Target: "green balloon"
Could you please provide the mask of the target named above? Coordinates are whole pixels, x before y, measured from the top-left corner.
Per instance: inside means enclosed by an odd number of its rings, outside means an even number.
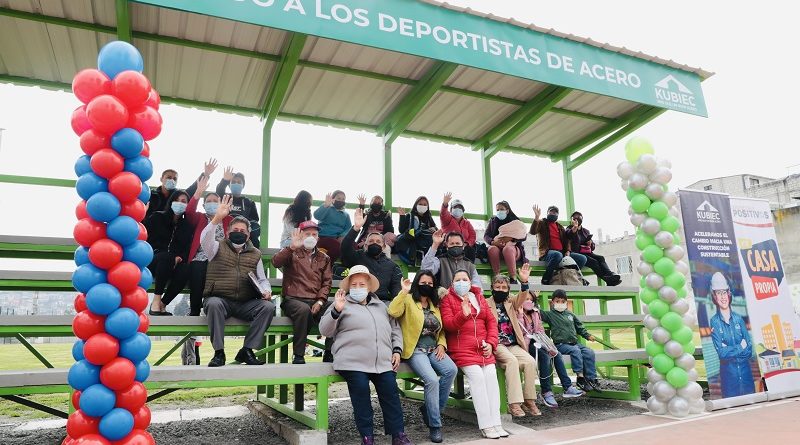
[[[666,379],[669,384],[676,388],[681,388],[685,386],[688,382],[688,376],[687,372],[683,369],[676,366],[669,370],[666,375]]]
[[[665,277],[665,284],[675,289],[680,289],[684,287],[686,283],[686,278],[682,273],[678,272],[673,272],[673,273]]]
[[[660,201],[654,201],[649,207],[647,211],[649,216],[654,218],[660,221],[665,218],[669,215],[669,209],[666,204]]]
[[[667,355],[662,353],[654,356],[652,364],[654,369],[658,372],[662,374],[666,374],[675,367],[673,359]]]
[[[663,249],[655,245],[651,245],[642,250],[644,260],[651,264],[655,264],[659,260],[664,257]]]
[[[643,138],[639,137],[635,137],[628,141],[625,147],[625,152],[627,160],[634,165],[643,154],[653,154],[654,150],[650,142]]]
[[[666,257],[662,257],[654,263],[654,269],[660,276],[666,277],[672,274],[675,270],[675,265],[674,261],[670,258]]]
[[[662,316],[660,320],[661,325],[671,333],[676,331],[684,325],[681,316],[674,312],[670,312]]]
[[[690,354],[694,354],[695,350],[695,346],[692,340],[691,342],[683,343],[682,346],[684,353]]]
[[[640,289],[640,299],[644,304],[648,304],[658,298],[657,292],[647,287],[645,287]]]
[[[640,288],[642,288],[646,287],[646,276],[645,278],[644,276],[640,278]]]
[[[642,213],[647,212],[651,204],[650,200],[645,194],[641,193],[637,193],[637,194],[633,196],[630,200],[631,206],[634,211],[638,213]]]
[[[675,217],[671,215],[667,215],[664,219],[660,220],[662,230],[672,233],[676,232],[680,227],[680,221]]]
[[[673,233],[674,244],[676,245],[680,245],[682,240],[679,234],[677,233]]]
[[[668,304],[658,299],[651,301],[648,305],[648,310],[651,316],[656,317],[654,318],[660,319],[671,310]]]
[[[660,354],[664,354],[664,346],[653,341],[649,341],[646,346],[645,349],[647,353],[650,357],[654,357]]]
[[[635,196],[640,193],[640,192],[632,188],[628,188],[627,192],[626,193],[627,198],[629,201]]]
[[[643,232],[639,232],[636,236],[635,244],[638,249],[643,251],[649,246],[654,246],[654,237]]]
[[[682,344],[685,344],[691,342],[693,338],[693,331],[688,327],[684,325],[672,333],[672,339]]]
[[[686,297],[688,293],[685,287],[684,287],[677,289],[677,297],[680,299],[682,299]]]

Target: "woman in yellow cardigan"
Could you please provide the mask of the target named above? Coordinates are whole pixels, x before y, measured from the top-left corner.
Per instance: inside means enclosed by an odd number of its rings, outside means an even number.
[[[406,278],[401,285],[401,292],[393,299],[388,308],[389,315],[397,319],[401,327],[403,338],[403,351],[401,356],[424,382],[424,406],[420,407],[423,420],[430,430],[430,440],[435,443],[442,443],[441,420],[441,412],[445,407],[452,385],[457,373],[457,367],[446,353],[446,342],[440,312],[438,307],[439,299],[434,274],[428,270],[421,270],[416,274],[413,283]]]

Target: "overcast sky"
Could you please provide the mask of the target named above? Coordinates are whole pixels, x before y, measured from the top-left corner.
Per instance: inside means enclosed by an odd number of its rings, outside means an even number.
[[[659,155],[671,159],[674,166],[673,189],[707,178],[746,173],[775,177],[786,176],[789,167],[800,163],[797,139],[798,114],[792,104],[800,103],[800,90],[795,87],[797,74],[796,13],[790,2],[764,1],[737,6],[715,2],[676,1],[644,5],[641,1],[592,2],[574,1],[547,2],[498,0],[488,1],[449,0],[456,4],[621,46],[717,72],[703,84],[709,119],[670,111],[636,132],[651,140]],[[382,194],[381,142],[374,134],[281,122],[274,129],[272,195],[292,196],[303,187],[319,199],[336,187],[344,190],[353,202],[357,193]],[[82,152],[69,125],[70,113],[79,103],[71,94],[2,84],[0,88],[0,127],[5,129],[0,150],[0,173],[71,178],[74,161]],[[201,171],[203,160],[215,155],[223,166],[230,164],[247,175],[246,192],[259,194],[261,127],[258,119],[163,105],[164,131],[151,145],[155,171],[173,167],[180,171],[179,186],[184,187]],[[425,194],[437,205],[444,191],[452,191],[464,202],[468,212],[482,212],[479,156],[467,148],[401,138],[394,145],[395,203],[409,207],[417,195]],[[6,217],[0,220],[0,234],[71,236],[76,195],[73,190],[0,184],[0,204]],[[626,213],[627,204],[614,168],[625,156],[620,142],[575,171],[576,202],[588,228],[615,236],[631,230]],[[519,215],[531,215],[532,203],[564,205],[561,166],[542,159],[502,153],[493,158],[494,199],[507,199]],[[270,245],[277,245],[282,206],[272,206]],[[221,167],[213,181],[221,177]]]

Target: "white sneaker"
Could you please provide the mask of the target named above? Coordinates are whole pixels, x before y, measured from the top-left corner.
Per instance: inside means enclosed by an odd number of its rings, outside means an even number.
[[[510,434],[503,429],[502,426],[495,426],[494,429],[496,433],[497,433],[499,437],[509,437]]]
[[[499,439],[501,436],[497,433],[495,428],[493,427],[489,427],[491,428],[486,428],[481,430],[482,435],[486,438],[493,439]]]

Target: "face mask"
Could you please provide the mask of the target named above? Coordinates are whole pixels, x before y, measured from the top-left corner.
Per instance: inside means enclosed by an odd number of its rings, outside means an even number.
[[[171,208],[173,212],[177,215],[181,215],[186,212],[187,205],[188,204],[177,201],[175,201],[171,203]]]
[[[416,208],[418,214],[423,214],[427,212],[428,210],[428,206],[421,205],[417,205]]]
[[[231,193],[234,195],[239,195],[242,193],[244,185],[240,183],[231,183],[230,186]]]
[[[558,219],[558,215],[556,214],[548,214],[546,219],[550,222],[556,222]]]
[[[457,281],[453,283],[453,286],[455,291],[459,296],[463,296],[469,292],[471,287],[471,283],[468,281]]]
[[[333,202],[333,207],[339,210],[345,207],[345,203],[346,202],[337,200]]]
[[[351,288],[349,294],[350,297],[357,302],[361,302],[365,300],[369,293],[367,288]]]
[[[453,258],[462,256],[464,252],[463,251],[463,246],[455,246],[447,248],[447,255]]]
[[[229,232],[229,238],[234,247],[240,248],[244,246],[247,241],[247,234],[243,232]]]
[[[429,285],[418,285],[418,290],[421,296],[424,296],[429,298],[433,297],[436,293],[436,291],[433,286]]]
[[[507,212],[502,210],[496,212],[496,217],[500,220],[505,220],[507,217]]]
[[[492,293],[494,300],[498,303],[502,303],[506,301],[508,297],[509,293],[508,291],[499,291],[493,290]]]
[[[164,187],[168,190],[175,190],[177,186],[177,181],[173,179],[167,179],[164,184]]]
[[[534,303],[531,301],[524,301],[522,305],[523,310],[526,312],[533,312],[535,309]]]
[[[213,216],[216,214],[219,204],[219,203],[214,202],[204,203],[204,209],[208,216]]]
[[[372,244],[367,247],[367,251],[368,255],[372,257],[376,257],[380,256],[383,252],[383,248],[380,245],[376,244]]]
[[[371,204],[370,208],[371,208],[372,211],[376,213],[381,211],[383,209],[383,205],[381,204]]]
[[[304,248],[310,250],[314,249],[317,244],[317,240],[316,238],[312,236],[307,236],[309,237],[304,238],[303,242]]]
[[[565,311],[567,308],[567,303],[554,303],[553,307],[555,311],[561,312]]]
[[[464,212],[465,211],[459,208],[456,208],[451,211],[452,216],[456,218],[460,218],[463,216]]]

